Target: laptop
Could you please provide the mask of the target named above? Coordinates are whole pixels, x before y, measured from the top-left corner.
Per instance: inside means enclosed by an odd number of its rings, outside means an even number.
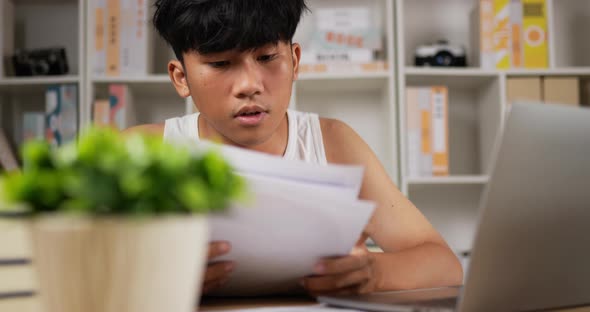
[[[320,296],[317,301],[333,306],[373,311],[529,311],[590,305],[590,109],[537,103],[514,103],[511,108],[494,148],[490,181],[484,189],[479,212],[479,219],[468,271],[463,286],[376,293],[362,296]]]

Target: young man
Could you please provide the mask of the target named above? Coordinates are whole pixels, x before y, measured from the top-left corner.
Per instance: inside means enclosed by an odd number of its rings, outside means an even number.
[[[192,96],[200,113],[168,120],[163,124],[142,125],[127,130],[155,133],[167,138],[182,136],[199,140],[216,139],[228,144],[284,157],[323,164],[330,163],[364,165],[365,174],[360,197],[375,202],[379,205],[351,255],[335,259],[323,259],[316,265],[314,276],[302,277],[302,286],[312,295],[342,293],[364,293],[376,291],[419,288],[462,284],[462,270],[458,260],[443,239],[413,204],[403,196],[390,179],[374,154],[363,140],[347,125],[337,120],[320,118],[316,115],[288,110],[293,82],[297,79],[301,48],[292,38],[303,12],[307,9],[304,0],[157,0],[154,24],[159,33],[173,48],[178,59],[169,62],[168,69],[172,83],[181,97]],[[208,265],[203,288],[205,294],[226,282],[237,262]],[[229,251],[231,242],[211,242],[209,257],[213,259]],[[370,253],[363,244],[369,236],[383,249],[384,253]]]

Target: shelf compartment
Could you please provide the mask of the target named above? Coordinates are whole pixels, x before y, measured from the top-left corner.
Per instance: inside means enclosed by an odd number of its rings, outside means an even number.
[[[480,199],[483,193],[484,188],[482,184],[459,184],[461,185],[449,184],[440,185],[422,185],[419,187],[410,188],[408,197],[412,202],[425,216],[442,235],[453,250],[467,250],[471,248],[476,229],[480,203]]]
[[[302,111],[317,113],[320,117],[339,119],[349,125],[360,135],[376,154],[394,181],[398,175],[394,147],[397,141],[395,129],[395,115],[390,102],[394,100],[390,96],[391,89],[387,86],[388,78],[373,78],[369,79],[329,80],[319,83],[312,81],[298,82],[295,89],[296,109]],[[364,83],[372,84],[369,89],[367,85],[358,86]]]
[[[566,1],[560,0],[551,0],[547,2],[550,7],[548,8],[552,15],[550,39],[554,54],[552,57],[554,64],[557,68],[577,66],[584,67],[590,66],[590,58],[587,57],[590,55],[590,42],[588,39],[588,29],[590,29],[590,19],[588,19],[590,12],[590,7],[587,0],[570,0]]]
[[[478,68],[439,68],[417,67],[406,67],[405,70],[406,84],[420,86],[421,85],[426,86],[438,84],[442,82],[449,87],[467,89],[479,88],[499,78],[499,73],[494,70],[485,70]]]
[[[449,163],[449,170],[451,177],[458,176],[480,176],[488,174],[492,149],[502,121],[502,104],[499,98],[501,87],[501,80],[497,76],[489,77],[484,75],[479,83],[456,86],[457,82],[453,83],[447,75],[441,76],[430,76],[428,80],[419,80],[420,84],[413,80],[407,80],[407,86],[411,87],[420,86],[439,85],[448,87],[448,111]],[[401,130],[402,147],[401,151],[405,160],[402,164],[405,172],[408,165],[407,156],[408,149],[407,144],[407,132],[405,128]],[[406,123],[406,105],[405,93],[403,93],[403,103],[401,111],[402,129]],[[461,79],[468,79],[466,76]]]
[[[178,96],[173,86],[169,83],[152,82],[148,83],[139,83],[126,83],[130,90],[132,102],[131,110],[134,122],[130,126],[142,124],[163,123],[166,119],[185,115],[186,111],[186,100]],[[108,99],[108,87],[111,82],[95,83],[94,99]],[[91,102],[90,109],[93,109]]]
[[[408,177],[407,181],[410,186],[426,185],[430,185],[463,184],[487,184],[489,180],[489,176],[485,175],[465,175],[461,176],[434,177]]]

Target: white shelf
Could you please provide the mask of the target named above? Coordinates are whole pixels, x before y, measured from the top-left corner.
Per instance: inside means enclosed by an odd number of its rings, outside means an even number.
[[[4,78],[0,79],[0,86],[16,86],[43,85],[57,84],[74,83],[78,83],[80,80],[79,76],[71,75],[66,76],[54,76],[50,77],[46,76],[30,77],[16,77]]]
[[[157,75],[138,76],[122,77],[93,77],[91,81],[94,83],[119,83],[140,84],[166,83],[169,84],[171,83],[169,75],[163,74],[159,74]]]
[[[445,185],[454,184],[486,184],[489,180],[489,176],[485,175],[467,175],[463,176],[459,176],[437,177],[411,177],[407,179],[409,185],[430,185],[447,184]]]
[[[590,67],[563,67],[565,68],[545,69],[526,69],[516,70],[518,69],[504,71],[507,76],[590,76]]]
[[[386,72],[377,72],[373,73],[327,74],[308,74],[300,75],[296,83],[296,89],[312,92],[333,92],[344,91],[348,92],[355,91],[373,91],[382,90],[388,86],[389,78],[394,76]]]
[[[499,78],[499,72],[494,70],[485,70],[478,68],[437,68],[405,67],[405,77],[407,85],[434,85],[441,84],[455,88],[477,88]]]
[[[47,86],[61,84],[76,84],[80,87],[81,79],[77,76],[70,76],[48,77],[45,76],[41,77],[13,77],[0,79],[0,94],[9,94],[21,96],[37,95],[44,92]]]
[[[309,80],[338,80],[361,79],[388,78],[392,73],[389,71],[383,70],[384,71],[366,72],[353,72],[321,73],[303,73],[299,74],[298,80],[302,81]]]
[[[79,1],[77,0],[17,0],[15,1],[17,5],[41,5],[39,4],[46,5],[67,4],[77,3]]]

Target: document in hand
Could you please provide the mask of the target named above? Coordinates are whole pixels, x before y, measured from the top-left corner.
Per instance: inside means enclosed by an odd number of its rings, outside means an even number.
[[[231,252],[215,261],[232,260],[236,265],[227,284],[212,294],[238,296],[261,295],[293,292],[297,290],[300,279],[312,273],[313,267],[320,258],[347,255],[355,245],[372,214],[375,204],[371,202],[358,200],[364,169],[358,166],[320,165],[288,160],[278,157],[228,146],[217,147],[247,181],[251,199],[246,203],[235,204],[226,214],[210,216],[211,241],[228,240],[232,246]]]

